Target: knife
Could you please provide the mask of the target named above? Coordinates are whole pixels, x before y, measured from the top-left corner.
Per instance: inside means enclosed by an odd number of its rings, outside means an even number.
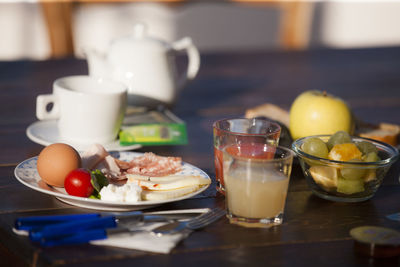
[[[396,221],[400,221],[400,213],[396,213],[388,215],[387,214],[386,218]]]

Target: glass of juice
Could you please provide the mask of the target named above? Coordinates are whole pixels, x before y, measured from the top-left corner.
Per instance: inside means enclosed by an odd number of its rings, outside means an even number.
[[[213,127],[214,160],[217,186],[217,191],[224,194],[224,179],[222,157],[224,148],[229,146],[232,151],[230,152],[239,155],[245,155],[250,156],[258,151],[253,151],[253,150],[257,144],[270,144],[270,154],[264,154],[264,157],[273,157],[273,147],[278,145],[280,135],[281,131],[281,127],[277,123],[264,119],[252,118],[254,119],[240,118],[234,119],[225,119],[214,122]]]
[[[275,225],[280,225],[282,222],[285,203],[292,166],[293,157],[294,153],[289,149],[280,146],[272,147],[268,144],[257,144],[253,145],[246,145],[246,150],[253,146],[252,151],[256,151],[251,155],[240,154],[236,153],[238,146],[228,146],[223,151],[223,168],[224,174],[227,215],[231,223],[237,224],[247,227],[269,227]],[[271,148],[274,152],[271,158]]]

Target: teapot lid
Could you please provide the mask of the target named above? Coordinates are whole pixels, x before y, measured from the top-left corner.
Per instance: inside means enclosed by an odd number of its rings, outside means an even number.
[[[125,37],[119,38],[111,42],[110,53],[113,53],[113,51],[120,51],[118,53],[131,51],[133,49],[146,49],[146,51],[165,51],[171,48],[171,45],[165,41],[152,37],[148,35],[147,26],[143,23],[136,23],[133,28],[133,33]]]
[[[147,26],[145,24],[141,23],[138,23],[134,25],[133,32],[133,37],[137,39],[139,39],[147,37]]]

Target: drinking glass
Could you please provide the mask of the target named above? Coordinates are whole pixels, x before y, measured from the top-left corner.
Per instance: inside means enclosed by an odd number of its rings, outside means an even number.
[[[223,152],[223,166],[224,174],[227,215],[231,223],[237,224],[248,227],[269,227],[275,225],[280,225],[282,221],[287,192],[292,166],[293,157],[294,153],[289,149],[282,147],[273,147],[274,153],[273,158],[263,157],[263,153],[270,156],[271,146],[267,144],[263,146],[258,145],[255,149],[260,157],[251,157],[230,152],[230,147],[226,147]]]
[[[214,122],[213,127],[214,158],[215,168],[217,187],[217,191],[224,194],[224,179],[222,157],[223,153],[222,152],[225,147],[229,146],[233,154],[236,150],[237,155],[258,156],[253,153],[257,152],[254,148],[258,145],[270,144],[269,148],[272,152],[273,147],[278,145],[280,135],[281,131],[281,127],[276,123],[265,119],[251,118],[253,119],[241,118],[237,118],[235,119],[225,119]],[[273,154],[264,153],[263,157],[271,157]]]

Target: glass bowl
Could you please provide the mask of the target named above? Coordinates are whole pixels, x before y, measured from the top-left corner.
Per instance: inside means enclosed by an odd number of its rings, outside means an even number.
[[[364,201],[373,197],[383,180],[390,167],[399,157],[399,151],[390,145],[382,142],[360,137],[352,137],[352,142],[356,144],[363,141],[372,143],[378,150],[379,161],[371,162],[367,162],[359,161],[355,162],[345,161],[338,161],[317,157],[306,153],[302,150],[302,146],[305,140],[314,137],[318,137],[326,143],[331,135],[317,135],[315,136],[310,136],[298,139],[292,143],[292,148],[298,158],[308,185],[314,194],[324,199],[341,202],[357,202]]]

